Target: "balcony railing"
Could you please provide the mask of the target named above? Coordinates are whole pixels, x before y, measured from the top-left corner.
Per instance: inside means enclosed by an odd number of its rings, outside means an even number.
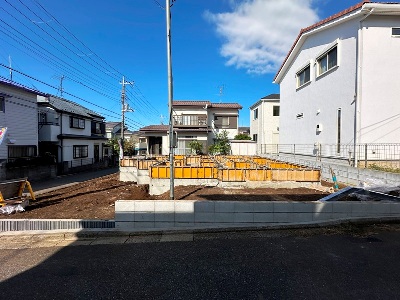
[[[173,117],[174,121],[174,126],[202,126],[206,127],[207,125],[207,116],[205,115],[182,115],[178,116],[175,116]]]

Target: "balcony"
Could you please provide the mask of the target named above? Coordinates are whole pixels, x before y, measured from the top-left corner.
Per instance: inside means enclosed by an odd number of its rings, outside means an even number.
[[[179,116],[175,116],[173,117],[174,121],[174,126],[179,127],[194,127],[192,126],[199,127],[207,127],[207,115],[181,115]]]
[[[51,123],[47,122],[45,123],[39,123],[39,133],[38,137],[40,141],[55,142],[59,141],[58,140],[57,135],[61,134],[60,133],[60,126],[56,123]]]

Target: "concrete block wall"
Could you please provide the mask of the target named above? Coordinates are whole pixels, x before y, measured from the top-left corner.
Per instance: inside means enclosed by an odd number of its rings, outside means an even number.
[[[129,230],[140,228],[172,228],[190,227],[203,228],[257,226],[272,224],[304,224],[325,221],[332,221],[365,218],[400,217],[400,203],[358,202],[292,202],[240,201],[211,201],[181,200],[177,201],[165,200],[118,200],[115,205],[115,228],[122,230]]]

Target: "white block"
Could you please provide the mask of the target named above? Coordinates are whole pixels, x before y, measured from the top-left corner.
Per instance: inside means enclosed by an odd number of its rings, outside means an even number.
[[[291,202],[283,202],[281,203],[277,202],[273,202],[274,206],[274,213],[284,212],[289,213],[291,213],[293,210],[293,203]]]
[[[314,210],[314,203],[299,202],[296,202],[292,203],[292,211],[295,213],[312,213]]]
[[[214,218],[215,216],[215,222],[218,223],[233,223],[234,221],[234,213],[230,213],[231,212],[227,213],[215,213]]]
[[[175,212],[178,213],[194,213],[194,202],[192,201],[176,201],[174,202],[175,208]]]
[[[237,223],[253,223],[254,221],[254,217],[252,212],[239,212],[234,214],[234,222]]]
[[[174,212],[156,212],[154,215],[154,221],[159,222],[174,222],[175,215]]]
[[[311,212],[301,212],[303,213],[293,212],[295,213],[288,214],[288,222],[291,223],[304,223],[313,221],[313,213]]]
[[[258,213],[254,213],[253,218],[254,216],[254,222],[257,223],[270,223],[274,221],[273,218],[273,212],[265,213],[264,212],[260,213],[256,212]]]
[[[155,214],[153,213],[139,212],[135,212],[134,222],[154,222],[155,220]]]
[[[126,200],[117,200],[115,203],[115,211],[134,211],[135,209],[135,201],[131,200],[132,201]]]
[[[215,202],[215,212],[218,213],[232,213],[235,211],[234,202],[228,201],[219,201]]]
[[[215,203],[212,201],[198,201],[194,203],[194,210],[196,213],[199,212],[209,213],[213,213],[215,209]]]
[[[180,223],[184,222],[185,223],[194,223],[194,213],[185,213],[175,212],[175,222],[178,223],[178,222]]]
[[[199,222],[208,223],[212,223],[216,220],[215,219],[214,213],[208,213],[196,212],[194,216],[195,217],[194,220],[195,223]]]
[[[258,212],[263,213],[271,213],[273,212],[274,206],[273,202],[266,202],[262,201],[264,202],[254,202],[253,205],[253,212],[258,213]]]
[[[239,202],[234,202],[234,209],[235,213],[252,213],[253,211],[253,203],[249,202],[250,203],[242,202],[237,201]]]
[[[167,212],[174,213],[175,207],[175,202],[173,201],[156,201],[154,202],[155,206],[154,211],[157,213],[163,212]]]
[[[134,216],[135,216],[134,212],[121,212],[117,211],[119,212],[115,212],[115,220],[116,222],[121,221],[132,221],[132,223],[135,219]]]
[[[134,227],[137,228],[153,228],[155,227],[155,223],[153,222],[134,222]]]
[[[155,206],[154,201],[150,200],[148,201],[136,201],[135,204],[135,212],[154,212],[155,208]]]
[[[288,221],[288,213],[286,212],[274,212],[273,217],[273,222],[276,223],[287,223]]]

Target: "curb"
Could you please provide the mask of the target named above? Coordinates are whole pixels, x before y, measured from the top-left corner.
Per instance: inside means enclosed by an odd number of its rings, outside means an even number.
[[[0,233],[0,249],[24,249],[29,248],[52,247],[78,246],[87,245],[116,244],[132,243],[128,239],[139,239],[143,242],[159,242],[159,236],[174,236],[177,238],[170,241],[188,241],[187,236],[192,235],[190,241],[193,241],[193,235],[199,234],[238,233],[252,232],[256,231],[310,229],[315,229],[349,224],[358,225],[385,224],[400,224],[400,218],[386,217],[388,218],[370,218],[346,219],[330,221],[307,223],[285,224],[272,224],[260,226],[222,227],[204,228],[195,228],[153,229],[143,229],[132,231],[120,231],[113,229],[105,229],[101,230],[95,229],[71,230],[33,231],[12,231]],[[185,237],[181,240],[179,236]]]

